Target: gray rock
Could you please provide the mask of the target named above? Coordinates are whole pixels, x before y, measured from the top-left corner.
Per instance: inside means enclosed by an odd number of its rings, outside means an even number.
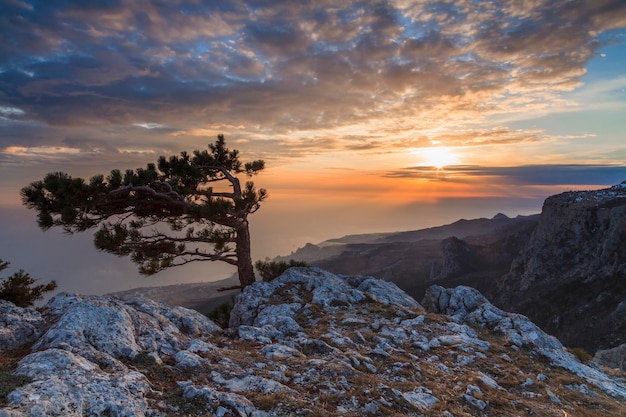
[[[62,348],[79,354],[91,360],[111,366],[111,359],[133,358],[141,351],[157,355],[173,355],[178,351],[187,347],[193,337],[202,337],[221,332],[221,328],[200,313],[180,307],[172,307],[149,300],[136,298],[125,302],[115,298],[73,295],[61,293],[55,296],[45,307],[47,312],[56,318],[56,323],[50,327],[34,346],[35,349]]]
[[[554,337],[546,334],[527,318],[518,314],[504,312],[491,304],[476,290],[470,287],[460,286],[453,289],[445,289],[439,286],[432,286],[427,289],[422,303],[428,311],[449,315],[455,321],[492,329],[504,333],[515,345],[522,346],[530,344],[539,348],[556,349],[563,349],[562,344]]]
[[[529,346],[535,348],[536,352],[549,359],[553,365],[563,368],[579,376],[614,397],[626,398],[626,385],[616,382],[605,374],[589,366],[580,363],[572,354],[568,352],[556,338],[545,333],[527,318],[519,314],[507,313],[491,305],[477,290],[467,287],[460,286],[453,289],[447,289],[437,286],[432,286],[427,289],[422,303],[428,311],[446,314],[459,323],[465,323],[487,328],[505,334],[511,342],[518,346]]]
[[[19,364],[16,374],[28,376],[34,381],[10,393],[8,397],[10,406],[24,410],[26,416],[33,417],[73,416],[80,417],[85,415],[102,416],[108,415],[125,416],[144,416],[149,409],[145,396],[151,390],[144,374],[126,369],[120,372],[105,372],[95,364],[68,351],[52,348],[28,355]]]
[[[492,293],[494,302],[509,309],[525,314],[544,330],[558,337],[565,345],[582,347],[593,353],[600,348],[616,346],[624,342],[626,331],[626,321],[623,313],[619,313],[619,306],[626,298],[626,244],[626,188],[623,183],[609,188],[591,191],[571,191],[549,197],[544,203],[539,223],[526,246],[512,263],[511,268]],[[552,313],[545,314],[546,309]]]
[[[69,305],[67,309],[35,345],[34,349],[66,348],[75,352],[95,351],[107,354],[115,358],[133,358],[139,352],[140,348],[136,341],[135,330],[131,316],[122,303],[115,300],[93,297],[72,296],[61,294],[53,298],[48,306],[56,311],[60,310],[57,304]]]
[[[476,291],[466,287],[449,290],[435,287],[428,291],[427,304],[451,315],[425,314],[420,305],[405,296],[394,285],[361,276],[350,277],[336,276],[318,269],[293,269],[270,283],[253,284],[237,298],[235,324],[225,336],[211,321],[194,312],[141,299],[126,301],[108,297],[92,297],[62,294],[54,298],[44,310],[45,322],[34,352],[22,358],[15,372],[30,379],[8,395],[9,405],[0,411],[0,417],[69,416],[131,416],[196,415],[262,417],[282,415],[340,414],[386,414],[389,410],[450,415],[444,408],[461,410],[470,404],[480,413],[489,406],[489,414],[513,415],[519,411],[501,401],[494,401],[507,386],[506,395],[532,402],[538,413],[556,406],[555,397],[545,393],[558,392],[559,407],[571,407],[584,396],[595,407],[598,400],[614,416],[621,415],[626,391],[623,381],[601,372],[601,368],[585,366],[522,316],[506,313],[492,306]],[[510,384],[511,373],[536,382],[532,388]],[[555,386],[565,372],[569,373],[570,391]],[[536,356],[547,358],[538,376]],[[10,385],[13,381],[7,371],[3,371]],[[541,394],[529,391],[541,388]]]
[[[594,362],[602,366],[621,370],[626,372],[626,344],[623,344],[611,349],[598,350],[594,356]]]
[[[247,417],[257,410],[251,402],[243,396],[228,392],[224,392],[205,386],[198,386],[189,380],[178,384],[183,390],[184,397],[188,399],[196,399],[200,398],[204,400],[207,408],[216,410],[216,414],[227,415],[225,411],[234,411],[238,417]],[[220,406],[223,409],[222,413],[219,412]]]
[[[260,327],[264,324],[270,324],[280,331],[284,328],[289,332],[296,332],[301,330],[292,322],[278,317],[286,317],[293,318],[311,304],[318,305],[325,309],[346,308],[363,302],[369,299],[382,304],[392,305],[409,309],[414,309],[422,306],[392,283],[369,277],[351,277],[339,276],[329,273],[318,268],[291,268],[281,276],[270,282],[259,282],[244,289],[242,293],[238,295],[235,305],[232,310],[229,326],[232,330],[243,325]],[[285,302],[278,304],[268,302],[278,289],[286,296]],[[309,304],[298,295],[303,292],[311,293],[311,300]],[[276,321],[282,322],[278,326],[274,325]]]
[[[373,299],[381,304],[394,305],[398,305],[406,308],[413,309],[419,308],[422,306],[411,297],[397,287],[394,283],[373,278],[367,278],[358,286],[358,290],[369,295]]]
[[[482,400],[476,398],[471,395],[465,394],[463,394],[463,397],[467,403],[480,410],[484,410],[487,406],[487,404]]]
[[[187,351],[179,351],[174,358],[176,362],[177,366],[183,369],[190,369],[197,368],[206,364],[208,362],[198,355],[194,353]]]
[[[421,387],[417,387],[412,391],[406,392],[402,394],[403,398],[412,405],[420,409],[425,411],[431,408],[435,404],[440,400],[432,395],[432,391],[428,390],[427,388]]]
[[[4,300],[0,300],[0,353],[16,349],[26,344],[31,343],[38,339],[43,332],[45,321],[39,312],[33,308],[24,308],[18,307],[12,303]]]

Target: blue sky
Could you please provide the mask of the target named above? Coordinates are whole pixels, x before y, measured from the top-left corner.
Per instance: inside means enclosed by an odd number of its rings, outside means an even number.
[[[36,1],[6,0],[0,3],[0,211],[0,222],[11,219],[12,241],[0,241],[0,256],[18,267],[45,274],[26,253],[35,236],[62,246],[69,238],[32,230],[35,216],[20,205],[18,189],[52,171],[62,170],[74,176],[88,177],[114,169],[137,168],[162,156],[206,147],[221,132],[245,159],[265,158],[268,169],[254,181],[269,190],[271,196],[253,219],[253,257],[282,255],[310,241],[315,242],[345,234],[415,229],[471,217],[538,212],[546,196],[571,189],[604,187],[626,179],[626,2],[618,0],[454,1],[208,1]],[[190,267],[148,282],[139,278],[129,262],[98,253],[89,255],[90,263],[105,265],[117,279],[110,287],[207,279],[220,268]],[[55,263],[55,274],[80,274],[62,270],[70,261],[59,255],[38,254],[43,265]],[[80,277],[67,278],[67,288],[99,291],[103,288],[76,285]]]

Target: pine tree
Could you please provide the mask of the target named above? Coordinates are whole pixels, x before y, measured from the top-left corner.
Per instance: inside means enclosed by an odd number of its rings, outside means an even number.
[[[140,274],[151,275],[168,268],[198,261],[221,261],[237,266],[241,289],[255,281],[254,271],[251,259],[248,215],[257,211],[267,194],[265,189],[256,189],[250,180],[242,186],[236,174],[253,175],[264,169],[264,161],[258,160],[243,164],[239,159],[239,151],[226,148],[224,135],[218,135],[217,140],[204,151],[182,152],[180,156],[160,157],[156,164],[148,164],[146,168],[126,171],[113,170],[106,178],[102,175],[93,176],[88,182],[81,178],[73,178],[62,172],[49,173],[42,181],[34,182],[21,190],[23,204],[38,212],[38,224],[44,231],[57,225],[69,233],[81,232],[99,226],[94,236],[94,243],[98,249],[120,256],[128,256],[139,265]],[[215,185],[222,185],[222,189],[214,190]]]
[[[57,286],[56,281],[51,281],[47,284],[43,285],[33,286],[36,280],[22,270],[19,271],[1,281],[0,286],[0,299],[9,301],[20,307],[27,307],[31,306],[37,301],[43,298],[43,293],[54,290]],[[9,267],[9,262],[5,262],[0,259],[0,272]]]

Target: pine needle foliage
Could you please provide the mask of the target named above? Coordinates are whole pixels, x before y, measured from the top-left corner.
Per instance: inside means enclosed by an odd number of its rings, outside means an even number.
[[[45,292],[52,291],[57,288],[57,283],[53,280],[47,284],[34,286],[36,280],[22,270],[19,271],[4,279],[0,283],[0,299],[8,301],[20,307],[28,307],[33,306],[35,302],[41,300]],[[0,259],[0,271],[5,270],[11,264]]]
[[[294,260],[293,259],[288,262],[284,261],[260,261],[260,260],[255,263],[255,266],[261,277],[263,281],[270,282],[284,273],[288,269],[292,267],[306,267],[310,266],[306,262]]]

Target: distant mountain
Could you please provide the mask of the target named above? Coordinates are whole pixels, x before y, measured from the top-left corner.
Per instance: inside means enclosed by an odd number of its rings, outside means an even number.
[[[511,263],[526,243],[539,220],[539,215],[521,216],[510,218],[501,213],[490,219],[484,218],[468,220],[462,219],[451,224],[419,230],[392,233],[353,235],[326,241],[316,245],[310,243],[288,256],[275,258],[279,260],[302,260],[335,273],[369,275],[394,282],[416,299],[421,299],[427,287],[435,283],[445,286],[469,285],[486,292],[493,287],[493,280],[509,271]],[[450,261],[455,257],[454,248],[449,244],[457,241],[469,251],[462,268],[451,269]]]
[[[109,296],[114,296],[126,300],[136,297],[142,297],[176,306],[177,305],[196,310],[204,314],[211,312],[214,308],[223,303],[231,300],[241,291],[237,290],[225,291],[218,291],[218,289],[231,287],[239,284],[238,278],[234,275],[226,279],[212,282],[189,283],[164,286],[150,287],[143,287],[107,294]]]

